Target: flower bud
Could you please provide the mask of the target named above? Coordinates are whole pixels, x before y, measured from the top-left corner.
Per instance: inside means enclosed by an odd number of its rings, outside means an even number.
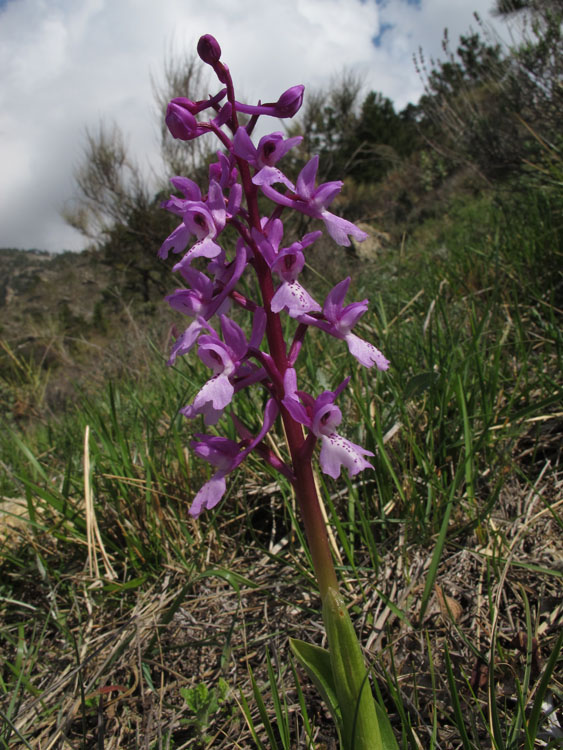
[[[274,106],[274,116],[281,118],[293,117],[300,109],[303,101],[304,89],[304,85],[296,85],[285,91],[279,98],[277,102]]]
[[[172,100],[168,105],[165,120],[167,127],[174,138],[182,140],[190,140],[199,136],[203,131],[195,117],[189,110],[188,106],[194,103],[184,98],[177,98]]]
[[[220,61],[221,53],[221,49],[216,39],[210,34],[202,35],[198,41],[197,50],[198,54],[202,61],[213,66]]]

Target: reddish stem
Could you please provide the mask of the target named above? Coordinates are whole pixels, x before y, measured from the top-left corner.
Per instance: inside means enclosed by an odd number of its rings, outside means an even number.
[[[280,409],[295,476],[295,489],[305,529],[307,539],[322,599],[328,588],[338,590],[338,583],[330,549],[325,520],[322,513],[312,467],[310,452],[304,449],[305,439],[302,425],[296,421],[281,403]],[[270,303],[275,291],[270,268],[254,244],[255,266],[267,319],[266,333],[270,354],[282,376],[290,365],[279,314],[272,312]],[[248,163],[237,159],[247,203],[251,225],[262,233],[259,216],[256,186],[252,184]]]

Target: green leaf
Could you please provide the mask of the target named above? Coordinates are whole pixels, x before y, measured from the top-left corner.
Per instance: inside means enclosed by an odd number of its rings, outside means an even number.
[[[379,729],[382,743],[383,750],[400,750],[394,734],[387,714],[377,701],[374,701],[375,708],[379,725]]]
[[[329,651],[323,648],[297,639],[289,638],[291,651],[299,663],[305,670],[317,688],[328,707],[335,722],[340,738],[342,733],[342,718],[335,689]]]
[[[334,686],[342,716],[343,738],[343,747],[347,750],[387,750],[382,742],[378,718],[363,654],[342,595],[336,589],[328,588],[323,597],[323,618],[326,628]]]
[[[300,640],[290,638],[290,647],[294,655],[316,686],[329,709],[337,727],[340,739],[342,735],[342,718],[334,684],[329,651],[316,645],[307,643]],[[399,750],[390,722],[383,708],[375,701],[375,706],[382,743],[383,750]]]

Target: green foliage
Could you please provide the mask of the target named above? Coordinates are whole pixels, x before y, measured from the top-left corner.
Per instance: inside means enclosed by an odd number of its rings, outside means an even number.
[[[348,74],[344,74],[341,79],[334,82],[328,91],[318,91],[308,95],[304,110],[288,129],[290,135],[301,134],[304,138],[300,165],[314,154],[320,154],[320,179],[325,180],[341,179],[349,176],[362,183],[379,181],[406,156],[413,152],[420,143],[413,107],[409,105],[403,112],[397,114],[390,99],[377,92],[368,92],[360,107],[359,100],[361,88],[360,81]]]
[[[127,300],[138,298],[144,303],[160,300],[165,293],[170,276],[170,266],[157,257],[156,251],[164,239],[172,230],[175,221],[160,206],[162,196],[156,196],[153,200],[137,202],[121,219],[105,232],[101,248],[102,262],[108,265],[114,274],[120,275],[120,293]]]
[[[391,101],[380,93],[370,92],[366,97],[362,105],[361,112],[349,137],[342,146],[343,154],[346,164],[346,173],[361,182],[375,182],[381,180],[389,170],[399,164],[403,158],[412,153],[420,144],[419,136],[416,124],[409,116],[409,108],[397,114]]]
[[[216,686],[209,689],[205,683],[201,682],[192,687],[180,689],[180,693],[194,717],[182,720],[182,725],[194,728],[201,737],[202,742],[207,742],[212,738],[207,733],[208,728],[218,712],[232,712],[229,699],[229,687],[226,681],[220,676]]]

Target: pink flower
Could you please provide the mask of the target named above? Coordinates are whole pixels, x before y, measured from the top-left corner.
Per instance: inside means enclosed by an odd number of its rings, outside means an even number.
[[[299,143],[303,140],[302,136],[285,139],[281,132],[275,132],[269,135],[263,136],[260,140],[257,147],[254,146],[245,128],[241,127],[236,132],[233,141],[233,150],[236,155],[246,161],[257,169],[260,169],[265,166],[272,166],[284,156],[291,148]]]
[[[232,380],[237,373],[250,348],[258,348],[263,337],[266,323],[265,314],[261,307],[255,311],[251,341],[247,342],[244,332],[237,324],[224,315],[220,318],[224,340],[223,342],[211,328],[212,334],[200,336],[198,343],[198,357],[213,371],[214,376],[206,382],[194,399],[193,403],[182,408],[180,412],[190,419],[202,414],[206,425],[216,424],[231,401],[235,391]],[[262,377],[260,370],[243,371],[240,374],[245,378],[254,380],[256,375]]]
[[[314,232],[305,236],[301,242],[293,243],[290,247],[281,249],[271,267],[282,279],[282,283],[271,300],[271,310],[277,313],[286,308],[290,317],[297,318],[306,313],[320,311],[320,306],[296,279],[306,263],[303,249],[320,236],[322,232]]]
[[[282,402],[295,420],[308,427],[317,438],[321,438],[322,445],[319,460],[322,471],[335,479],[339,478],[342,465],[348,469],[349,475],[353,476],[365,469],[374,467],[364,458],[375,454],[353,443],[334,431],[343,418],[339,408],[334,405],[334,401],[348,383],[350,378],[345,379],[334,392],[325,391],[315,399],[308,394],[296,390],[297,385],[296,374],[294,368],[289,368],[284,375],[285,396]]]
[[[266,405],[262,427],[256,437],[251,440],[247,438],[238,443],[227,438],[215,436],[197,435],[200,442],[192,442],[192,447],[197,455],[217,467],[217,471],[207,483],[203,485],[195,497],[189,511],[192,516],[197,517],[204,510],[208,510],[216,506],[222,498],[226,489],[226,476],[240,465],[246,458],[261,442],[273,424],[278,413],[278,408],[274,400],[270,399]]]
[[[375,364],[378,370],[388,370],[389,362],[381,352],[372,344],[367,342],[350,331],[367,310],[368,306],[367,300],[353,303],[344,307],[343,302],[349,287],[351,279],[348,277],[334,287],[327,296],[323,309],[323,319],[305,315],[300,317],[300,322],[318,327],[336,338],[345,340],[352,355],[364,366],[371,367]]]
[[[365,240],[368,235],[350,222],[326,210],[327,206],[331,203],[341,190],[343,183],[338,181],[324,183],[315,188],[315,183],[318,166],[319,158],[316,154],[305,166],[300,173],[295,186],[277,169],[267,165],[253,177],[254,184],[260,186],[264,194],[271,200],[279,204],[296,210],[309,216],[323,220],[331,237],[341,246],[350,246],[349,235],[360,241]],[[276,183],[283,183],[293,194],[279,192],[270,186]]]

